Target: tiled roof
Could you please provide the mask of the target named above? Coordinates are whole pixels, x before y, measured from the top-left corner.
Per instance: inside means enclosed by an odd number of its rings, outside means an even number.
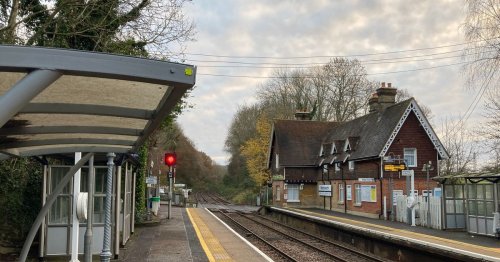
[[[348,140],[352,149],[349,153],[349,159],[359,159],[378,156],[396,126],[413,99],[410,99],[393,105],[380,112],[373,112],[337,126],[329,131],[322,143],[330,143]],[[344,151],[344,143],[337,145],[337,151]],[[342,161],[345,157],[336,157]],[[339,152],[341,155],[343,152]]]
[[[296,120],[276,120],[274,124],[274,129],[277,141],[280,158],[280,165],[285,166],[309,166],[344,161],[348,158],[353,160],[374,157],[378,157],[379,154],[406,110],[412,102],[413,98],[390,106],[381,112],[376,111],[347,122],[327,122]],[[347,138],[352,151],[346,152],[344,151],[346,140]],[[331,152],[332,144],[335,144],[337,153],[332,155]],[[319,157],[320,149],[323,144],[323,155]]]
[[[336,122],[325,122],[301,120],[276,120],[274,124],[274,131],[278,145],[280,165],[285,166],[310,166],[315,165],[319,155],[322,141],[328,132],[330,130],[340,124]],[[330,154],[330,151],[324,151],[325,155]]]

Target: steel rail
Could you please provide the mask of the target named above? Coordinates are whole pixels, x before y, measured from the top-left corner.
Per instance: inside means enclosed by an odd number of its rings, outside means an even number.
[[[268,218],[261,216],[257,216],[260,218],[271,222],[284,227],[298,232],[320,241],[326,242],[327,244],[331,244],[335,246],[343,249],[347,251],[352,252],[367,259],[383,262],[388,261],[386,260],[381,258],[375,257],[371,257],[374,255],[372,254],[368,254],[366,253],[353,248],[348,247],[344,245],[328,240],[323,238],[304,231],[298,229],[287,225]]]
[[[259,240],[264,243],[268,246],[270,247],[279,254],[288,259],[292,261],[298,262],[300,260],[295,259],[279,249],[279,248],[275,246],[263,238],[256,234],[252,231],[237,221],[233,219],[233,218],[222,212],[218,212],[221,214],[225,217],[231,221],[235,224],[242,228],[243,230],[247,231],[254,236]]]
[[[247,219],[262,226],[280,234],[287,238],[291,239],[291,240],[299,242],[306,246],[318,251],[331,257],[345,262],[351,261],[353,260],[347,260],[335,254],[329,253],[331,252],[322,249],[304,241],[295,237],[286,234],[272,227],[254,219],[248,217],[239,213],[235,213],[242,217]]]

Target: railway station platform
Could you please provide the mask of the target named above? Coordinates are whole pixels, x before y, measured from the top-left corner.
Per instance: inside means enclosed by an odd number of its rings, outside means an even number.
[[[178,261],[191,261],[195,262],[208,261],[273,261],[255,247],[228,228],[217,218],[203,207],[195,208],[189,208],[173,207],[171,213],[171,219],[167,219],[167,206],[161,204],[159,214],[160,222],[149,226],[137,227],[134,234],[129,242],[125,247],[120,250],[120,256],[116,261],[130,262],[143,261],[151,262]]]
[[[351,230],[360,230],[373,235],[377,235],[382,239],[390,239],[393,241],[397,241],[409,243],[433,250],[437,252],[456,253],[464,255],[479,261],[500,261],[500,240],[490,237],[470,234],[466,232],[460,232],[431,229],[417,226],[413,227],[404,223],[363,217],[333,211],[317,209],[279,208],[273,207],[269,207],[273,210],[292,213],[301,216],[310,220],[315,220],[324,222]]]

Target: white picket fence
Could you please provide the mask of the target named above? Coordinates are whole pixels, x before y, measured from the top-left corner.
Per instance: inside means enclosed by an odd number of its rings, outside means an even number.
[[[442,228],[441,224],[441,198],[432,196],[430,198],[430,228],[440,229]],[[417,198],[417,203],[415,207],[415,213],[416,215],[415,224],[419,226],[429,227],[427,222],[428,210],[428,206],[427,199],[420,195]],[[396,220],[404,223],[408,223],[407,218],[407,207],[406,203],[407,195],[401,195],[396,197],[397,204],[396,209]]]

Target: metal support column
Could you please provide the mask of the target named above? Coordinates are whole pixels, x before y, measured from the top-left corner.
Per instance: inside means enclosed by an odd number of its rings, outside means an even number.
[[[115,153],[108,153],[107,156],[108,159],[107,166],[108,167],[106,179],[106,187],[105,210],[104,209],[105,214],[104,237],[103,244],[103,248],[100,257],[101,262],[109,262],[112,254],[110,249],[111,245],[111,214],[112,196],[113,174],[114,162]]]
[[[43,206],[38,215],[33,223],[24,243],[20,256],[19,261],[22,262],[26,261],[27,256],[31,245],[36,234],[44,218],[47,214],[60,193],[62,192],[64,188],[69,182],[78,169],[80,169],[89,159],[94,153],[88,153],[74,166],[68,171],[60,182],[52,192],[52,193],[48,198],[45,205]]]
[[[0,98],[0,128],[23,108],[35,97],[47,87],[58,79],[62,75],[60,72],[52,70],[37,70],[30,73],[20,80],[3,95]]]
[[[122,169],[120,165],[117,168],[115,184],[116,185],[115,190],[116,194],[115,201],[115,222],[116,220],[115,227],[115,240],[114,244],[115,256],[119,256],[120,234],[120,214],[125,210],[121,210],[121,184]],[[125,222],[124,219],[123,222]]]
[[[79,243],[79,229],[80,231],[79,225],[80,223],[77,214],[77,203],[80,192],[81,172],[80,168],[76,173],[73,180],[73,197],[72,216],[71,239],[71,258],[70,262],[79,262],[78,256],[79,250],[78,251]],[[75,164],[81,159],[81,152],[75,152],[74,156],[76,156],[74,160]]]
[[[95,179],[94,166],[94,157],[92,156],[89,161],[89,169],[87,181],[88,196],[87,213],[87,225],[84,238],[84,262],[92,262],[92,249],[93,227],[93,222],[94,190]]]

